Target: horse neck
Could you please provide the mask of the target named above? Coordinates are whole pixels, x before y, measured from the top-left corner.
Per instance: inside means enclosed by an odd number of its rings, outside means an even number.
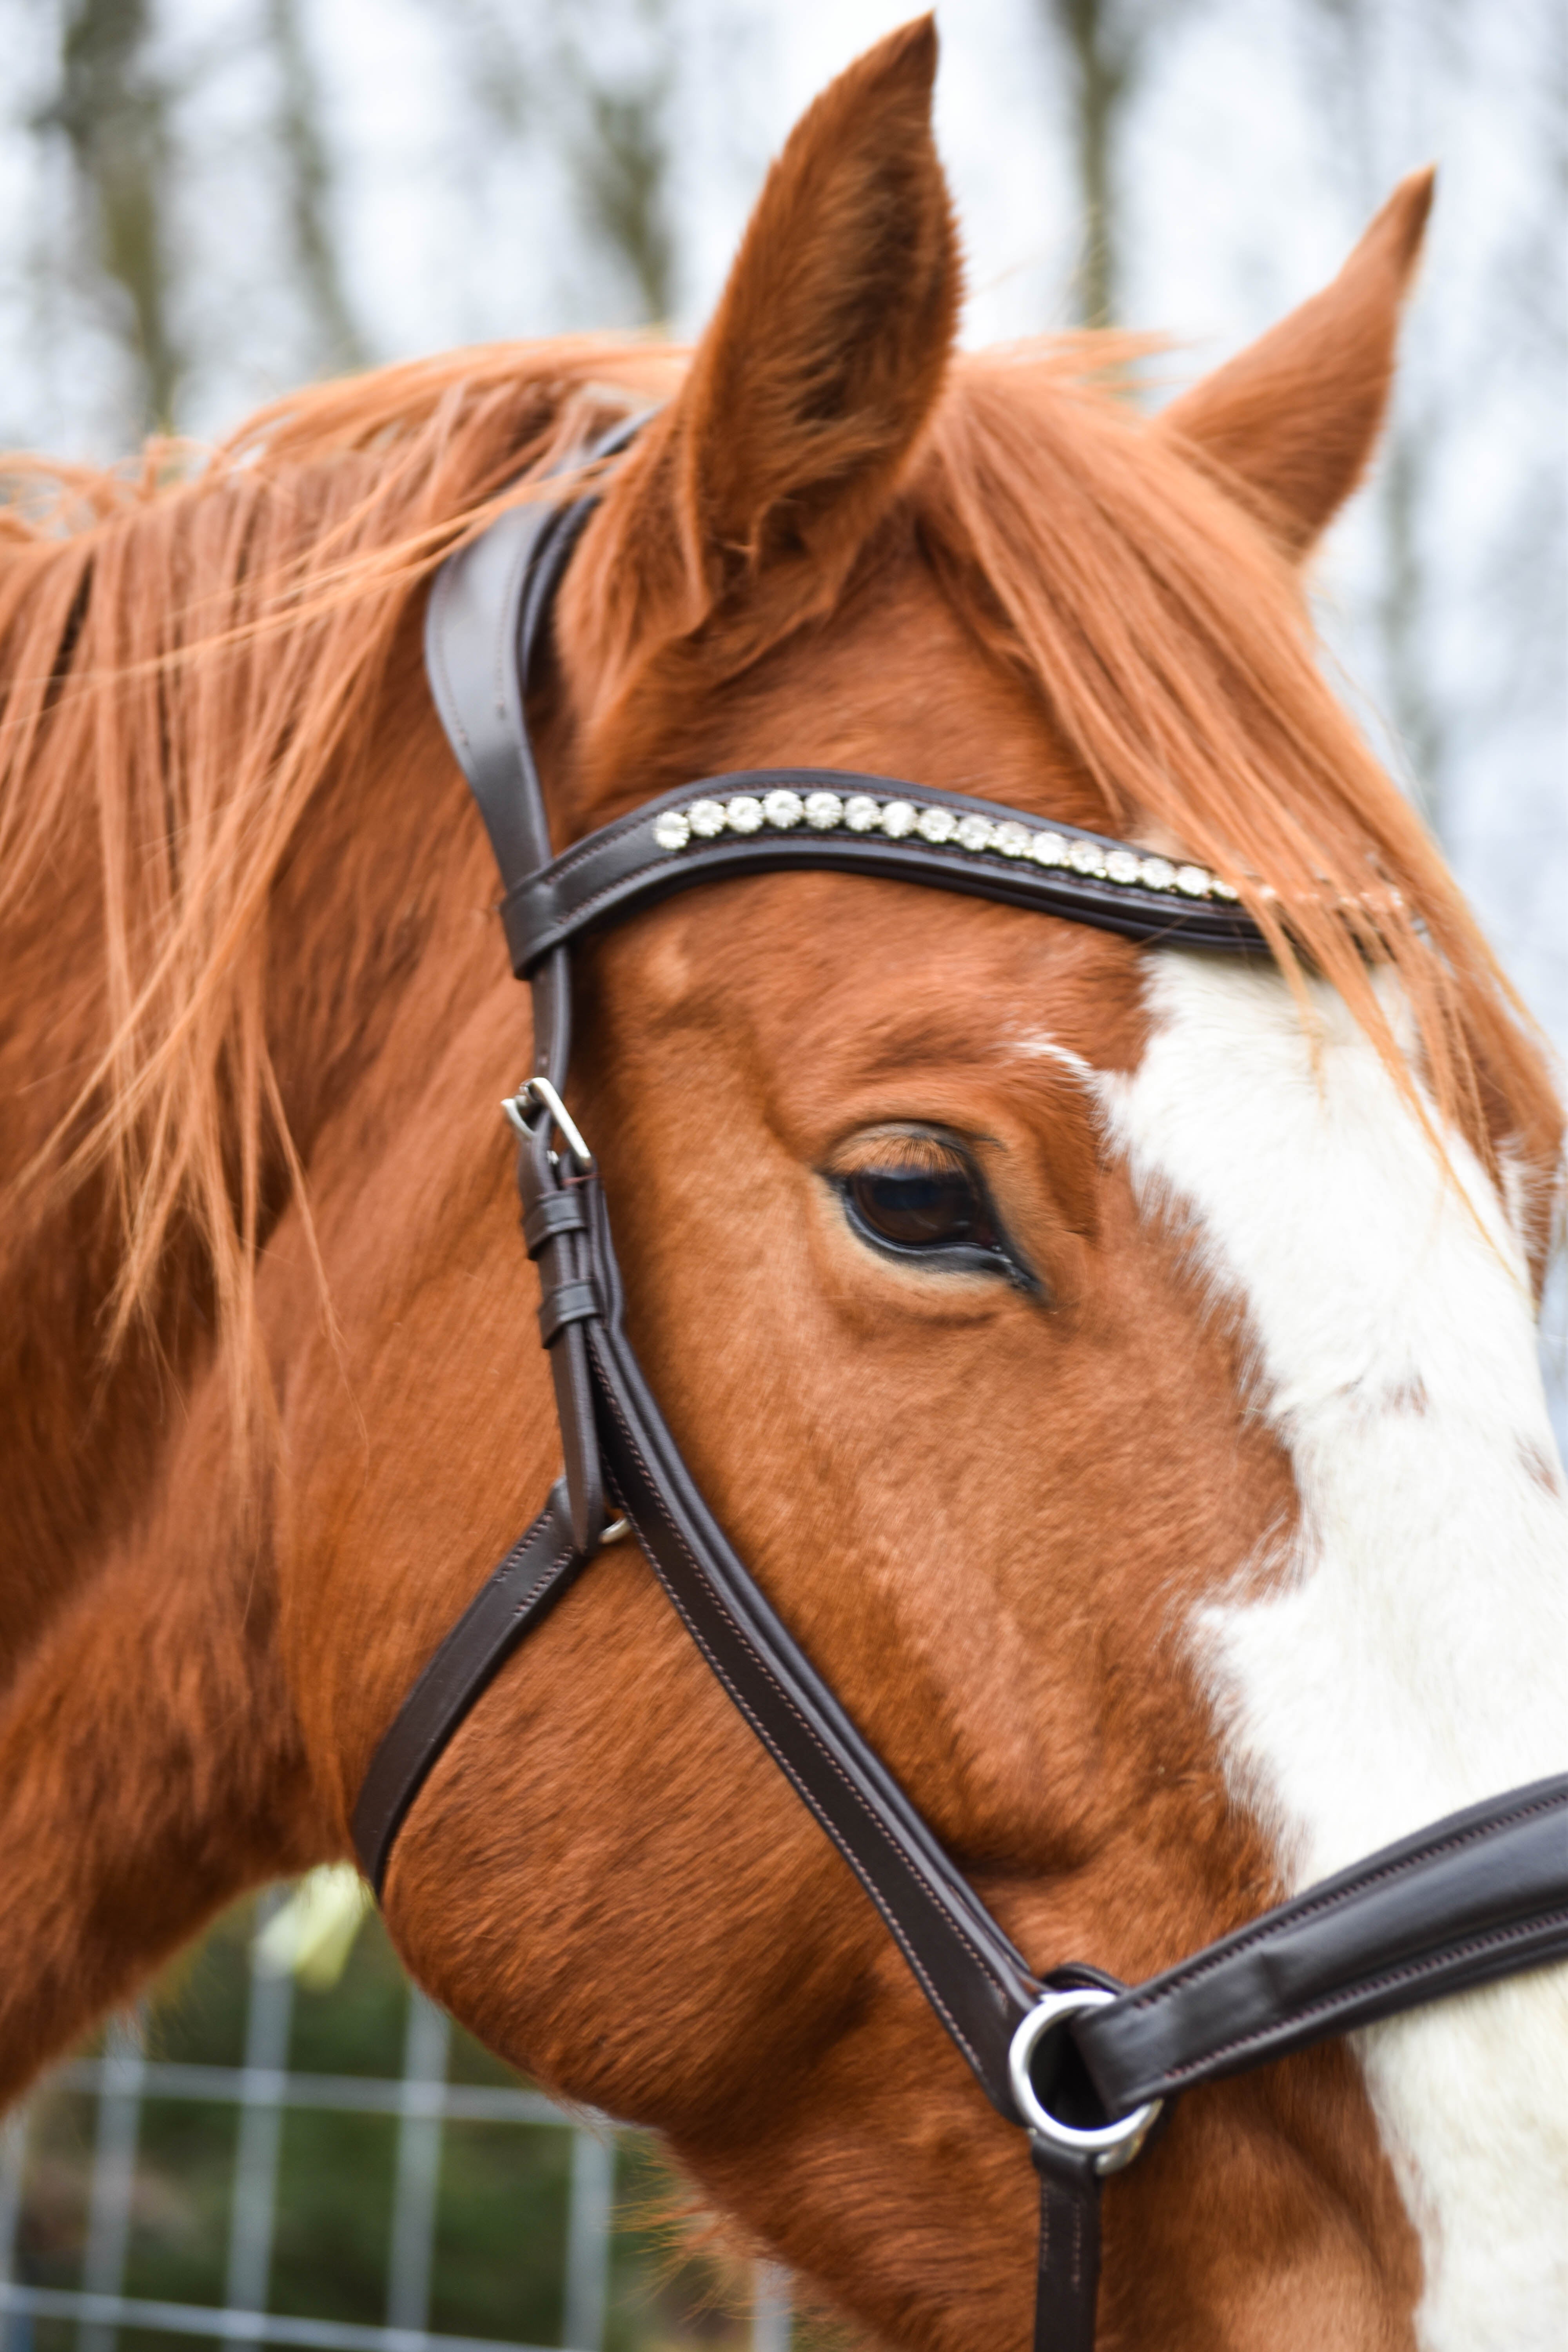
[[[111,1179],[100,1170],[79,1182],[26,1185],[27,1213],[8,1218],[0,1237],[0,1313],[13,1339],[0,1379],[0,1528],[11,1570],[0,1585],[0,1676],[157,1493],[189,1396],[214,1368],[212,1277],[188,1232],[171,1235],[145,1307],[116,1347],[106,1346],[110,1305],[121,1262],[124,1223]],[[272,894],[266,944],[268,1044],[292,1140],[309,1184],[316,1142],[330,1120],[394,1088],[379,1055],[432,933],[454,909],[484,905],[483,847],[468,820],[426,697],[412,630],[389,669],[390,685],[369,757],[322,779]],[[0,987],[10,1016],[0,1027],[0,1092],[7,1102],[0,1182],[12,1187],[57,1140],[82,1076],[103,1050],[109,994],[101,849],[89,808],[83,808],[7,933]],[[264,1179],[275,1222],[289,1196],[287,1172],[276,1150]]]

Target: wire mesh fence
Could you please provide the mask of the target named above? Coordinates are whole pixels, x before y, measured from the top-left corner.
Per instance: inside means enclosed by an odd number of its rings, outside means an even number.
[[[192,1972],[148,2013],[112,2024],[96,2053],[59,2068],[28,2106],[0,2127],[0,2352],[173,2352],[195,2336],[227,2346],[310,2347],[310,2352],[788,2352],[793,2334],[787,2281],[758,2264],[737,2314],[735,2276],[672,2263],[667,2234],[642,2211],[657,2195],[657,2159],[644,2136],[569,2112],[513,2078],[403,1979],[375,1922],[365,1928],[341,1983],[312,1993],[270,1960],[247,1916],[211,1937]]]

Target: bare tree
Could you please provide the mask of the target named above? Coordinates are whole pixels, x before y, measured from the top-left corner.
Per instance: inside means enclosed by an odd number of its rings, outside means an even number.
[[[515,19],[498,0],[436,0],[444,27],[455,36],[469,98],[500,142],[535,140],[547,143],[561,160],[591,255],[605,259],[631,286],[640,322],[663,323],[671,314],[676,283],[676,243],[669,198],[676,106],[679,0],[556,0],[548,31]]]
[[[1069,68],[1072,82],[1072,131],[1083,231],[1082,256],[1077,281],[1079,317],[1085,326],[1101,326],[1115,323],[1119,310],[1121,244],[1116,150],[1123,117],[1143,75],[1155,19],[1170,17],[1178,0],[1038,0],[1043,16]]]
[[[1563,270],[1563,221],[1568,218],[1568,19],[1554,8],[1546,11],[1531,47],[1534,86],[1529,117],[1516,126],[1529,139],[1539,174],[1532,203],[1511,218],[1489,274],[1494,307],[1488,340],[1498,375],[1512,383],[1537,386],[1538,411],[1547,428],[1529,453],[1518,488],[1501,510],[1486,564],[1482,593],[1508,614],[1507,653],[1493,690],[1499,702],[1546,709],[1560,740],[1568,714],[1568,683],[1562,654],[1568,636],[1568,494],[1562,430],[1562,389],[1568,373],[1568,278]]]
[[[1449,748],[1446,716],[1429,670],[1427,649],[1432,641],[1431,579],[1422,543],[1435,494],[1444,426],[1434,372],[1408,373],[1398,383],[1372,494],[1379,544],[1379,578],[1371,612],[1384,682],[1385,712],[1404,757],[1407,785],[1429,823],[1441,835]],[[1365,219],[1384,197],[1396,173],[1397,124],[1392,120],[1385,45],[1394,26],[1386,0],[1306,0],[1314,75],[1323,118],[1331,127],[1328,152],[1355,216]],[[1456,41],[1464,0],[1439,0],[1415,37],[1431,50]],[[1416,59],[1404,58],[1405,78],[1414,71]]]
[[[280,94],[277,120],[278,144],[302,290],[310,310],[327,365],[333,370],[363,365],[365,351],[345,293],[331,223],[332,166],[321,123],[319,89],[301,27],[299,0],[267,0],[266,27],[278,65]]]
[[[575,166],[587,221],[626,268],[637,289],[642,318],[647,322],[664,322],[670,315],[674,278],[674,247],[667,199],[669,155],[666,120],[668,77],[659,73],[629,89],[612,90],[590,85],[584,92],[591,134],[579,144]]]
[[[151,63],[151,0],[68,0],[62,16],[58,93],[36,119],[35,129],[65,139],[80,195],[86,237],[96,268],[108,279],[139,374],[142,422],[151,428],[168,428],[174,419],[185,364],[170,320],[169,184],[171,163],[168,91]]]
[[[669,207],[675,32],[670,0],[634,0],[630,7],[597,0],[573,0],[559,52],[558,71],[574,100],[579,126],[570,143],[571,164],[585,224],[595,242],[620,266],[635,290],[643,322],[667,321],[673,302],[675,245]]]

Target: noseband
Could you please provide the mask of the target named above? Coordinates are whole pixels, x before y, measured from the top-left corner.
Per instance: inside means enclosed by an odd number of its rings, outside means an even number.
[[[1568,1956],[1568,1773],[1440,1820],[1133,1988],[1077,1963],[1037,1974],[973,1893],[749,1574],[695,1486],[625,1337],[622,1285],[595,1162],[564,1103],[571,1043],[571,945],[576,938],[687,887],[757,872],[829,868],[996,899],[1149,942],[1257,957],[1266,943],[1228,883],[1201,868],[985,802],[865,775],[796,770],[724,774],[664,796],[554,856],[524,706],[556,590],[594,499],[516,506],[443,566],[430,597],[425,650],[433,698],[484,817],[504,884],[502,912],[515,971],[532,987],[535,1073],[504,1108],[517,1130],[524,1243],[541,1270],[541,1336],[550,1357],[564,1454],[564,1477],[426,1665],[374,1755],[353,1817],[360,1864],[380,1895],[396,1833],[433,1765],[502,1663],[604,1546],[632,1531],[713,1674],[853,1870],[994,2108],[1026,2132],[1042,2189],[1035,2352],[1092,2352],[1101,2180],[1134,2158],[1174,2094],[1444,1996]],[[592,454],[606,457],[630,436],[623,428]]]

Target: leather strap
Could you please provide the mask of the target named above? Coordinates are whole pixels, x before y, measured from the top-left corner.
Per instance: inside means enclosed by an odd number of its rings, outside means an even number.
[[[507,509],[481,535],[443,563],[429,592],[425,636],[426,675],[445,730],[467,778],[488,833],[505,890],[550,864],[552,853],[524,710],[517,654],[529,586],[540,576],[539,555],[570,513],[541,486],[532,499]]]
[[[575,536],[573,509],[544,495],[542,484],[531,499],[504,511],[479,538],[457,551],[441,567],[429,592],[425,627],[426,670],[438,714],[486,826],[506,892],[552,858],[547,816],[524,709],[526,666],[519,648],[533,643],[548,597]],[[570,1052],[570,978],[563,954],[541,958],[532,990],[536,1073],[563,1076]]]
[[[526,1249],[531,1258],[537,1258],[545,1243],[562,1233],[586,1231],[586,1220],[581,1202],[574,1191],[542,1195],[523,1220],[522,1227]]]
[[[595,1180],[585,1185],[595,1283],[604,1303],[603,1318],[586,1327],[601,1450],[618,1507],[626,1515],[669,1598],[721,1685],[847,1862],[893,1935],[931,2003],[999,2112],[1016,2120],[1006,2069],[1011,2037],[1040,1990],[1028,1965],[972,1891],[737,1556],[707,1506],[652,1398],[624,1331],[622,1290],[601,1189]]]
[[[552,598],[574,546],[596,501],[593,495],[563,503],[557,476],[524,486],[517,503],[446,561],[434,579],[426,608],[424,656],[432,698],[486,825],[506,894],[551,864],[552,847],[545,799],[535,761],[525,707],[534,650],[545,634]],[[647,412],[618,423],[561,472],[584,470],[625,448],[647,421]]]
[[[1568,1956],[1568,1774],[1518,1790],[1447,1818],[1371,1856],[1076,2021],[1074,2039],[1110,2114],[1121,2115],[1147,2100],[1260,2063],[1423,2003]]]
[[[516,973],[529,978],[543,960],[579,936],[697,885],[762,872],[828,869],[936,887],[1052,914],[1142,941],[1184,944],[1254,956],[1267,951],[1261,931],[1239,905],[1113,880],[1065,864],[1042,866],[1026,855],[930,843],[916,831],[893,839],[882,832],[794,826],[689,838],[676,850],[661,845],[655,833],[659,817],[701,799],[761,798],[781,787],[802,798],[815,792],[943,808],[958,818],[983,816],[1033,839],[1041,835],[1140,866],[1145,856],[1130,845],[1053,821],[1050,826],[1004,804],[889,779],[828,770],[770,769],[721,774],[667,794],[592,835],[511,887],[502,904],[502,918]]]
[[[559,1161],[525,1145],[518,1158],[527,1223],[537,1230],[552,1222],[542,1205],[570,1196],[586,1210],[587,1277],[556,1288],[582,1294],[590,1412],[616,1496],[676,1608],[721,1685],[861,1880],[936,2011],[1001,2114],[1017,2120],[1006,2074],[1011,2036],[1041,1990],[1027,1965],[961,1876],[890,1774],[814,1669],[712,1519],[655,1405],[624,1334],[621,1284],[597,1179],[567,1178]],[[563,1480],[542,1515],[437,1650],[375,1755],[353,1818],[353,1838],[365,1874],[379,1893],[395,1834],[437,1756],[510,1650],[581,1568],[591,1547],[575,1544]],[[560,1327],[552,1344],[552,1358],[573,1329]]]
[[[596,1293],[591,1281],[581,1280],[558,1283],[547,1291],[537,1315],[543,1345],[548,1349],[568,1325],[595,1319],[600,1312]]]
[[[1037,2246],[1034,2352],[1094,2352],[1100,2254],[1100,2180],[1089,2160],[1065,2155],[1038,2136],[1031,2134],[1030,2151],[1040,2183],[1041,2200]]]
[[[376,1750],[354,1809],[351,1829],[362,1871],[379,1896],[396,1832],[434,1764],[511,1650],[542,1620],[584,1564],[583,1555],[573,1543],[563,1481],[553,1486],[544,1509],[502,1559],[429,1660]]]

